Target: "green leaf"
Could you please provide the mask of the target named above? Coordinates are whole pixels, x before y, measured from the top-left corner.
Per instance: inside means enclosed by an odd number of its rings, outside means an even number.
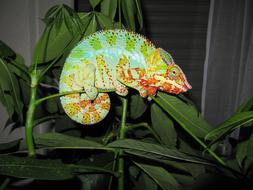
[[[184,186],[182,187],[192,187],[193,183],[194,185],[195,179],[191,176],[183,174],[178,174],[174,173],[172,174],[177,181],[181,184]]]
[[[0,144],[0,153],[12,152],[10,151],[12,150],[16,150],[19,146],[21,139],[19,139],[6,143],[4,143]]]
[[[11,176],[21,178],[30,178],[44,180],[62,180],[69,179],[73,177],[71,170],[71,168],[67,167],[60,162],[61,161],[45,160],[39,160],[31,158],[22,157],[6,156],[1,155],[0,158],[0,174],[3,175]]]
[[[6,44],[2,41],[0,39],[0,58],[12,58],[16,56],[16,53]]]
[[[56,5],[52,7],[47,11],[48,12],[44,15],[46,16],[42,19],[46,24],[48,24],[53,21],[56,16],[57,16],[58,12],[60,12],[61,6],[57,5]]]
[[[113,23],[111,19],[103,14],[98,12],[97,14],[96,12],[96,14],[98,21],[99,24],[102,29],[112,29],[113,27]]]
[[[157,105],[153,103],[151,106],[151,117],[152,125],[154,130],[160,137],[162,141],[166,146],[171,147],[175,147],[176,145],[177,138],[177,134],[174,128],[173,122],[172,121],[166,113]]]
[[[157,97],[153,97],[153,100],[164,110],[178,123],[184,128],[190,131],[194,134],[199,137],[205,137],[207,133],[211,130],[211,126],[207,123],[193,105],[187,104],[180,99],[176,96],[171,95],[160,92],[158,92]]]
[[[143,164],[135,162],[134,163],[141,169],[152,179],[164,190],[178,190],[182,189],[182,188],[175,178],[167,171],[161,167],[151,165]]]
[[[51,114],[58,112],[58,105],[56,100],[54,99],[50,99],[45,102],[46,110]]]
[[[17,114],[19,118],[19,122],[23,123],[23,113],[22,108],[23,110],[23,104],[20,98],[20,90],[18,82],[15,76],[13,75],[8,66],[4,60],[0,59],[0,85],[1,95],[0,97],[4,99],[1,99],[2,103],[6,106],[8,111],[12,110],[13,109]],[[12,113],[10,112],[9,112],[9,116],[12,117]],[[6,92],[10,93],[11,94],[6,94]],[[10,106],[13,107],[13,108],[8,107]]]
[[[89,0],[90,3],[93,9],[102,1],[100,0]]]
[[[140,117],[146,110],[148,106],[148,105],[145,101],[145,99],[141,97],[137,94],[133,94],[135,95],[131,95],[130,99],[129,112],[130,115],[129,115],[132,119],[136,119]]]
[[[141,157],[146,158],[153,156],[156,160],[165,160],[163,161],[170,160],[174,160],[188,162],[204,164],[209,164],[204,160],[185,154],[175,149],[172,149],[166,148],[157,144],[148,143],[130,139],[125,139],[123,140],[118,140],[111,143],[107,145],[107,147],[120,148],[126,149],[125,151],[129,153],[133,151],[136,155],[136,151]]]
[[[135,2],[137,10],[137,18],[140,26],[139,30],[142,30],[143,26],[143,18],[142,13],[141,4],[140,0],[135,0]]]
[[[78,138],[58,133],[45,133],[38,136],[35,136],[35,143],[38,148],[57,149],[94,149],[103,150],[107,150],[109,149],[103,146],[103,145],[96,142]]]
[[[250,98],[246,101],[246,102],[241,105],[240,106],[237,111],[237,114],[239,112],[252,111],[253,107],[253,97],[252,97]]]
[[[97,15],[93,14],[90,21],[84,34],[84,36],[87,36],[95,32],[96,32],[97,28],[97,25],[96,16]]]
[[[207,139],[211,139],[213,141],[209,144],[212,144],[223,138],[226,135],[230,133],[234,130],[252,121],[253,121],[253,111],[248,111],[246,112],[240,112],[235,114],[227,120],[215,128],[207,134],[205,138]]]
[[[11,119],[14,113],[14,108],[15,110],[14,104],[12,98],[10,94],[6,94],[4,90],[1,86],[0,84],[0,100],[3,106],[5,107],[8,114]]]
[[[17,54],[16,53],[16,57],[15,60],[13,60],[9,62],[9,66],[13,73],[14,73],[19,77],[25,81],[27,82],[30,81],[30,77],[28,68],[25,64],[24,58],[21,55]]]
[[[92,17],[92,13],[90,11],[89,13],[81,12],[82,13],[78,13],[78,15],[82,23],[82,33],[83,35],[86,30],[90,22]]]
[[[141,189],[150,190],[156,190],[158,189],[158,185],[144,172],[140,170],[140,168],[134,165],[129,167],[129,172],[131,176],[131,182],[134,183],[136,190],[143,190]]]
[[[103,0],[101,3],[101,12],[105,15],[109,16],[112,19],[114,19],[117,9],[117,0]]]
[[[51,13],[50,20],[51,20],[47,25],[35,48],[33,58],[33,62],[34,64],[38,64],[45,63],[51,61],[61,54],[63,53],[63,51],[70,43],[77,34],[81,34],[81,28],[82,24],[80,19],[78,15],[70,8],[65,5],[58,8],[56,12]]]
[[[34,63],[42,64],[50,61],[57,57],[59,54],[63,53],[63,51],[72,39],[73,38],[72,34],[68,31],[66,24],[63,22],[61,22],[59,30],[56,26],[57,25],[50,24],[52,25],[47,26],[37,44],[35,48],[34,57]]]
[[[135,19],[134,15],[136,14],[136,9],[134,0],[129,0],[125,1],[121,1],[122,3],[122,8],[123,14],[127,24],[128,28],[134,31],[135,31],[136,27],[135,29]]]
[[[21,157],[1,155],[0,158],[0,174],[14,177],[23,178],[31,178],[41,180],[64,180],[72,178],[79,173],[92,173],[90,172],[97,173],[105,173],[114,174],[109,170],[103,169],[103,168],[83,166],[82,165],[64,164],[58,160],[45,160],[26,157]]]
[[[241,168],[243,167],[243,162],[244,162],[246,158],[247,160],[250,164],[249,165],[253,164],[253,135],[252,133],[249,139],[238,144],[236,150],[236,159],[238,163]]]
[[[118,22],[114,23],[114,24],[113,28],[116,29],[126,29],[126,27],[122,24],[123,23]]]
[[[236,112],[236,113],[248,111],[253,111],[253,97],[250,98],[245,102],[241,105],[239,107],[237,111]],[[253,122],[251,122],[246,125],[248,126],[252,126],[253,124]]]

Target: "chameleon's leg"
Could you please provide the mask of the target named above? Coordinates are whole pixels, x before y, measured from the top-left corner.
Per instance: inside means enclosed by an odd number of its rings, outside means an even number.
[[[96,70],[94,65],[90,63],[86,64],[85,63],[83,70],[83,78],[84,84],[83,82],[85,92],[89,98],[90,100],[94,100],[96,98],[98,94],[98,90],[95,86],[95,70]]]
[[[119,62],[116,67],[116,76],[118,81],[119,81],[126,86],[128,86],[135,89],[139,91],[139,92],[142,97],[146,97],[148,94],[148,90],[145,86],[141,85],[140,80],[144,73],[139,70],[140,69],[134,68],[130,68],[129,60],[128,60],[126,56],[123,56],[119,61]]]
[[[116,91],[117,94],[122,96],[126,96],[128,94],[128,90],[126,86],[120,82],[119,81],[115,81],[114,84]]]

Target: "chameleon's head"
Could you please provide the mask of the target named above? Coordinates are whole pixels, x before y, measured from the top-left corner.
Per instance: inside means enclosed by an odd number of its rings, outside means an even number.
[[[178,65],[176,65],[171,55],[164,50],[160,48],[159,48],[161,59],[162,57],[162,61],[166,64],[166,71],[162,75],[158,75],[154,77],[158,80],[159,80],[159,85],[158,89],[162,91],[174,94],[178,94],[182,92],[186,92],[186,91],[191,89],[192,88],[190,84],[188,82],[185,75],[182,70]]]

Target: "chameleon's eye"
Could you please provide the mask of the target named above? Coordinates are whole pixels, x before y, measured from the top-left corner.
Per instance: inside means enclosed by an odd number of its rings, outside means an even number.
[[[180,70],[178,68],[174,67],[173,67],[169,70],[169,74],[171,77],[175,77],[179,76],[180,72]]]

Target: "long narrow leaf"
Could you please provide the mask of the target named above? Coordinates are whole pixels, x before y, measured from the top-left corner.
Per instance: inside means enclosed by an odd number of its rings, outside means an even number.
[[[175,147],[176,145],[177,138],[177,134],[174,128],[174,125],[171,119],[167,114],[163,112],[163,111],[158,105],[154,104],[152,104],[151,107],[151,117],[152,125],[154,130],[160,137],[162,141],[166,146],[171,147]]]
[[[143,18],[142,13],[141,4],[140,0],[135,0],[135,2],[137,10],[137,17],[139,24],[140,25],[139,30],[142,30],[143,26]]]
[[[206,161],[201,160],[196,157],[190,156],[179,151],[175,149],[172,149],[166,148],[157,144],[148,143],[130,139],[125,139],[123,140],[118,140],[111,143],[106,146],[108,147],[117,148],[121,148],[125,149],[131,153],[131,150],[138,151],[140,151],[146,159],[147,157],[147,155],[152,155],[152,154],[158,159],[162,159],[166,160],[167,159],[180,161],[196,163],[201,163],[206,164]]]
[[[107,16],[105,16],[105,15],[101,13],[97,13],[97,15],[96,13],[97,19],[101,28],[104,29],[109,29],[113,28],[113,23],[111,19]]]
[[[167,171],[163,168],[161,167],[144,164],[139,163],[135,162],[133,163],[138,166],[141,169],[152,179],[164,190],[178,190],[182,189],[182,188],[175,178]]]
[[[153,98],[158,105],[162,108],[176,121],[182,126],[193,133],[194,134],[199,137],[205,137],[210,130],[211,130],[211,126],[205,121],[195,107],[189,104],[187,104],[175,96],[159,92],[158,91],[157,97],[153,97]]]
[[[2,90],[10,93],[13,103],[14,109],[17,113],[19,117],[19,120],[22,124],[23,120],[23,113],[22,108],[23,110],[23,104],[20,98],[20,90],[18,82],[14,75],[12,74],[5,61],[0,58],[0,85]],[[2,95],[4,95],[3,93]]]
[[[113,150],[113,149],[106,147],[103,146],[103,145],[96,142],[78,138],[67,135],[62,134],[58,133],[45,133],[38,136],[35,136],[34,141],[35,139],[35,143],[38,148],[55,149],[88,149],[107,150]]]
[[[106,15],[110,17],[112,19],[114,19],[117,9],[117,0],[103,0],[101,3],[101,12]]]
[[[82,174],[87,173],[102,173],[115,174],[109,170],[101,168],[91,166],[87,166],[70,164],[64,164],[58,160],[41,160],[33,158],[12,156],[0,155],[0,174],[10,176],[21,178],[30,178],[42,180],[64,180],[72,178],[76,175],[80,173]]]
[[[238,108],[237,113],[239,112],[252,111],[253,107],[253,96],[251,97],[244,103]]]
[[[205,138],[207,139],[211,139],[212,140],[210,144],[212,144],[218,140],[219,140],[225,136],[226,134],[230,133],[234,130],[248,123],[253,121],[253,111],[250,111],[246,112],[240,112],[235,114],[230,118],[208,133]]]
[[[136,28],[135,23],[135,17],[134,17],[136,13],[136,8],[134,0],[128,0],[126,1],[122,1],[122,8],[123,14],[127,24],[128,28],[134,31],[135,31]]]

